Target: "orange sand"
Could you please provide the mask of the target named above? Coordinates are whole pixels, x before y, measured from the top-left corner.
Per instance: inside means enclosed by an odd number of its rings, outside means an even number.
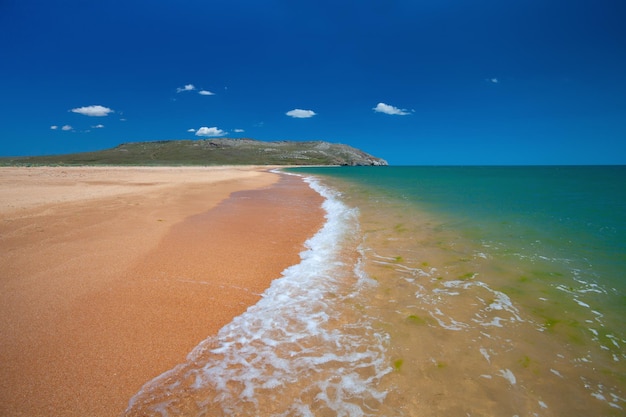
[[[0,168],[0,416],[118,416],[145,382],[180,363],[199,342],[214,333],[258,300],[260,295],[285,267],[298,262],[304,241],[322,226],[321,198],[295,177],[281,176],[253,167],[175,168]]]

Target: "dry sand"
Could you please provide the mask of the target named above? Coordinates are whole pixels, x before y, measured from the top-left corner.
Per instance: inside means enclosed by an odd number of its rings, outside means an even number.
[[[0,168],[0,416],[118,416],[145,382],[182,362],[191,349],[253,304],[284,268],[298,262],[303,243],[323,225],[322,199],[298,178],[270,173],[254,167],[176,168]]]

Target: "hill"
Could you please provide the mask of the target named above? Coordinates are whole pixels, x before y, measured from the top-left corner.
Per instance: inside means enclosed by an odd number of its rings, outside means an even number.
[[[99,151],[62,155],[0,158],[0,164],[7,165],[129,165],[134,166],[157,165],[344,165],[348,166],[365,165],[387,165],[386,161],[346,145],[317,141],[302,142],[288,141],[267,142],[250,139],[207,139],[205,140],[177,140],[125,143],[113,148]]]

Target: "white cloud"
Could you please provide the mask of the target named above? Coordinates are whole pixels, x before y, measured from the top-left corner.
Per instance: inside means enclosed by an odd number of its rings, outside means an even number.
[[[234,129],[234,132],[239,133],[241,133],[245,131],[244,129]]]
[[[99,125],[91,126],[91,127],[95,129],[99,129],[104,128],[104,125],[102,124],[97,124]]]
[[[217,128],[217,127],[201,127],[196,131],[195,135],[198,136],[213,137],[222,136],[226,134],[227,134],[227,132]]]
[[[499,83],[499,82],[498,78],[491,78],[489,81],[495,84]]]
[[[181,88],[182,87],[177,88],[177,93],[183,92],[186,91],[192,91],[196,89],[194,85],[192,84],[188,84],[183,87]]]
[[[75,108],[71,110],[72,112],[88,116],[97,117],[107,116],[110,113],[115,112],[111,109],[100,105],[92,105],[83,107]]]
[[[198,94],[206,96],[214,95],[216,94],[212,92],[207,90],[200,90],[198,93]]]
[[[57,130],[58,128],[58,126],[54,125],[50,126],[50,129],[53,130]]]
[[[405,109],[401,109],[381,102],[377,104],[377,106],[373,108],[374,111],[383,113],[391,115],[406,115],[411,114]]]
[[[64,125],[61,129],[64,131],[69,131],[73,130],[73,127],[69,125]]]
[[[314,111],[310,110],[295,109],[287,112],[286,111],[286,115],[287,115],[294,118],[309,118],[315,116],[316,114]]]

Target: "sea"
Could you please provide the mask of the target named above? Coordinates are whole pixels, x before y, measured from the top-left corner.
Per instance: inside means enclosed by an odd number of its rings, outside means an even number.
[[[299,175],[325,199],[326,224],[307,241],[299,263],[286,269],[265,292],[259,302],[191,351],[186,362],[149,382],[129,402],[126,416],[625,416],[626,411],[626,166],[390,167],[333,167],[282,169],[283,175]]]

